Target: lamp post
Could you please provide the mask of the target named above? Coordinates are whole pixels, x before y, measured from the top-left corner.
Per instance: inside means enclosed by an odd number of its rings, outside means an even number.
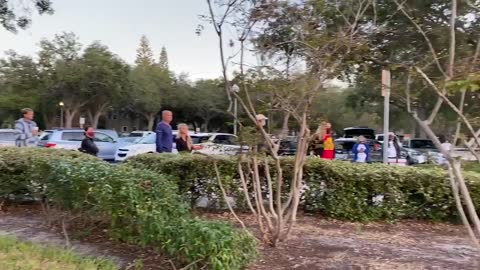
[[[65,127],[64,126],[64,112],[63,114],[64,103],[62,100],[60,103],[59,101],[60,110],[61,108],[60,124],[61,128]]]
[[[238,101],[236,97],[235,96],[234,103],[234,135],[237,135],[238,119],[237,121],[238,113]],[[235,84],[231,87],[231,91],[234,93],[239,93],[240,91],[239,85]]]

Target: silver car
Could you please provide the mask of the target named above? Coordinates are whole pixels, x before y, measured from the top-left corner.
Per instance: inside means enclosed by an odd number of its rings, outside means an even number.
[[[0,147],[15,146],[15,141],[16,137],[15,134],[15,130],[11,129],[0,129]]]
[[[38,145],[40,147],[73,150],[77,150],[81,147],[81,142],[85,137],[83,129],[58,129],[56,130],[49,130],[42,136],[40,138]],[[94,141],[98,148],[99,148],[98,157],[105,160],[114,160],[116,151],[121,144],[117,142],[118,136],[114,131],[108,130],[95,130],[95,134]]]

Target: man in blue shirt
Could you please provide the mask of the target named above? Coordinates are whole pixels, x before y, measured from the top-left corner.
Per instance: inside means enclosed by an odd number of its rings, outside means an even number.
[[[173,139],[172,129],[170,124],[173,118],[173,115],[171,111],[162,111],[162,121],[158,123],[155,131],[156,133],[156,151],[159,153],[171,153],[172,151]]]

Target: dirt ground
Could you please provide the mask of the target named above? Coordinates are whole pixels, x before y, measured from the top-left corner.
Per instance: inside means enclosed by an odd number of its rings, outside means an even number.
[[[306,269],[354,270],[358,269],[381,270],[461,269],[466,270],[480,269],[480,253],[474,249],[461,226],[415,222],[403,222],[395,224],[372,223],[368,224],[351,223],[310,216],[299,217],[298,224],[289,240],[276,248],[260,245],[261,257],[248,269],[255,270]],[[168,258],[153,250],[111,241],[103,229],[86,231],[72,238],[72,247],[83,254],[108,257],[114,260],[124,269],[132,269],[134,265],[143,265],[145,269],[176,269]],[[60,246],[65,245],[65,239],[59,228],[46,227],[38,209],[21,207],[5,212],[0,212],[0,234],[14,235],[21,239],[42,243],[48,243]],[[229,214],[198,213],[198,215],[208,218],[227,220],[232,220]],[[254,223],[251,216],[241,216],[252,229]]]

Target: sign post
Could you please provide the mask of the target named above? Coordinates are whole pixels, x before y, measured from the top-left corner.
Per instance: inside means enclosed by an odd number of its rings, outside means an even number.
[[[388,159],[389,131],[389,123],[390,101],[391,79],[391,77],[390,70],[386,69],[382,69],[382,95],[384,98],[384,123],[383,128],[384,132],[383,149],[383,163],[387,164],[388,163]]]
[[[84,117],[80,117],[79,122],[81,128],[83,128],[85,124],[86,120],[85,122],[86,119]]]

